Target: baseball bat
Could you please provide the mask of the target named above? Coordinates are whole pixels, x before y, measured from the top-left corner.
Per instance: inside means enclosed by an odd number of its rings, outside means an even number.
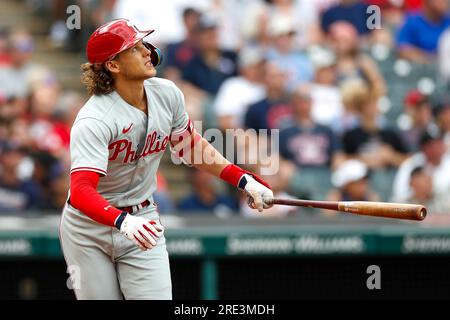
[[[364,201],[320,201],[297,199],[286,199],[274,198],[272,202],[273,204],[297,206],[326,209],[354,214],[390,218],[412,220],[417,220],[419,221],[424,220],[427,214],[427,210],[425,206],[416,204],[410,204]]]

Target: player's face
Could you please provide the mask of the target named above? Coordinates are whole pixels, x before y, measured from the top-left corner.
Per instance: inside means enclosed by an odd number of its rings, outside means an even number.
[[[141,79],[144,80],[155,76],[157,72],[151,61],[151,51],[145,47],[141,40],[134,46],[126,50],[119,54],[117,61],[119,65],[120,73],[123,78],[133,80],[137,80]]]

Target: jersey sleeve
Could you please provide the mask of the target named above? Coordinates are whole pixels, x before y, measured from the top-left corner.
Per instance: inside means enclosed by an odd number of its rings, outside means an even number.
[[[102,121],[92,118],[86,118],[77,121],[72,128],[71,133],[70,147],[71,159],[71,173],[79,171],[93,171],[105,176],[107,175],[107,169],[109,153],[108,146],[112,136],[111,132],[107,126]]]

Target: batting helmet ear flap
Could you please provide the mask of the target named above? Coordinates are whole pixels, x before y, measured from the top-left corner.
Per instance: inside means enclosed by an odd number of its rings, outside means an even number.
[[[161,64],[163,60],[163,56],[161,50],[150,43],[148,42],[143,42],[147,49],[151,51],[151,61],[153,65],[155,67]]]

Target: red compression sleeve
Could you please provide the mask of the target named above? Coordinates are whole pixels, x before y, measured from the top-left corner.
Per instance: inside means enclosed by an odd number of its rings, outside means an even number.
[[[70,189],[70,204],[94,220],[102,224],[114,227],[117,218],[121,213],[122,211],[110,205],[107,200],[102,197],[96,190],[99,179],[99,174],[92,171],[78,171],[71,174]]]

